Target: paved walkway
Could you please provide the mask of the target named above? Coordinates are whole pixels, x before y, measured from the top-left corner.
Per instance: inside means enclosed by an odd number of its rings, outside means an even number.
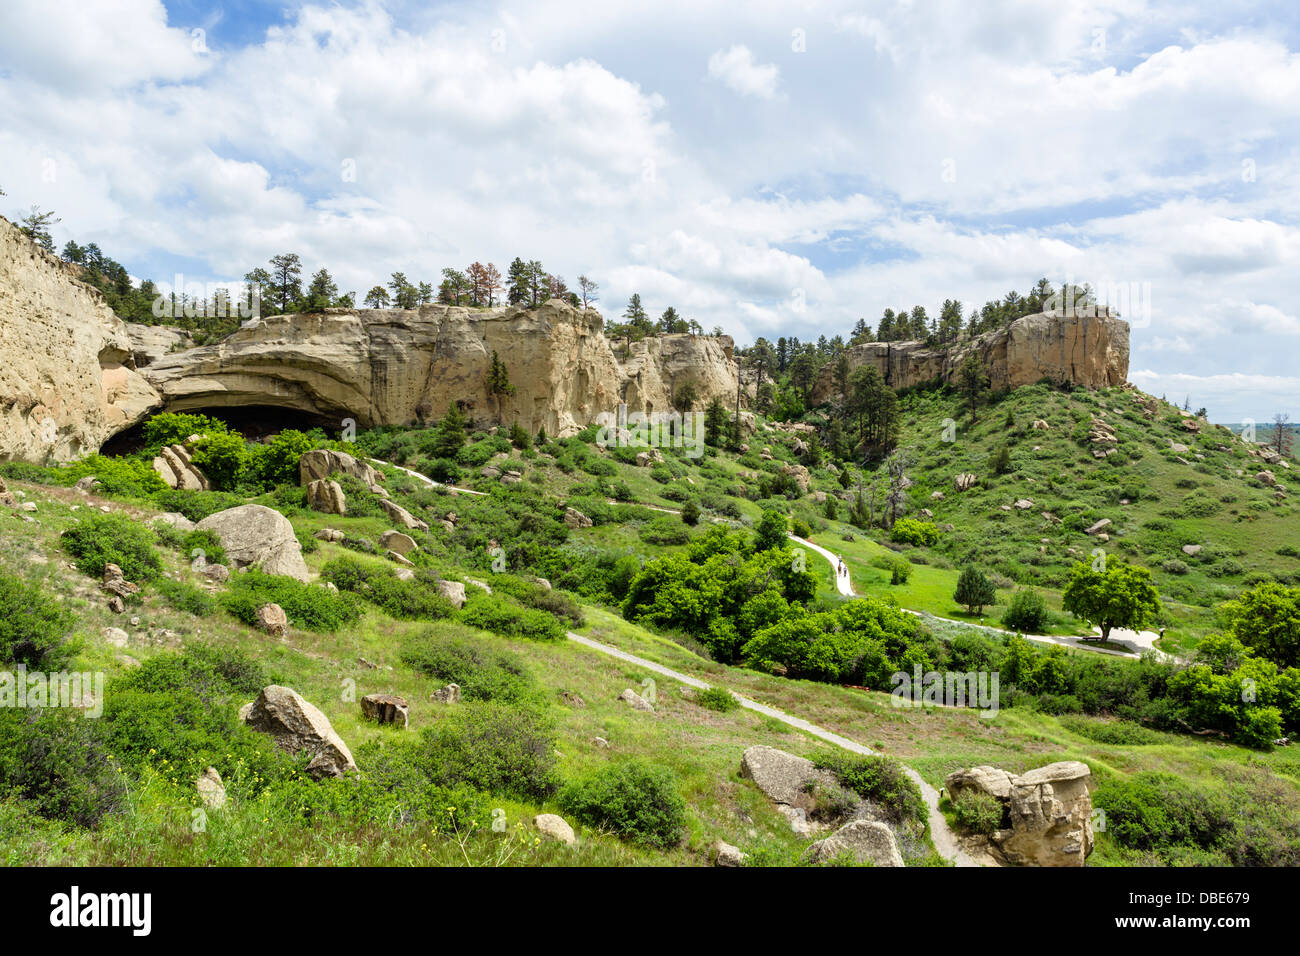
[[[939,798],[937,790],[931,786],[912,768],[903,765],[906,773],[919,787],[927,807],[932,842],[940,856],[957,866],[974,867],[982,865],[959,847],[958,841],[938,806]],[[879,755],[868,747],[798,717],[732,692],[741,706],[801,730],[853,753],[866,756]],[[571,631],[566,634],[570,640],[596,651],[636,665],[701,690],[709,689],[711,685],[699,679]]]

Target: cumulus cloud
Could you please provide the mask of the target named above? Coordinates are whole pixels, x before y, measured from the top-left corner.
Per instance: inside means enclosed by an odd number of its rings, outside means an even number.
[[[724,50],[717,50],[708,59],[708,75],[719,80],[738,94],[772,100],[776,95],[780,72],[776,65],[757,63],[752,52],[745,45],[736,45]]]

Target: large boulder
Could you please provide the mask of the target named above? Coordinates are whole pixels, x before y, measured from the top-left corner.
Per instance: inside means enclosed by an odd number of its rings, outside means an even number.
[[[811,844],[806,852],[807,861],[814,863],[827,863],[847,853],[856,863],[869,863],[874,866],[891,867],[901,867],[905,865],[893,833],[887,825],[881,822],[862,820],[855,820],[842,827],[830,836]]]
[[[438,583],[438,593],[452,603],[454,607],[458,609],[462,608],[466,601],[465,583],[441,580]]]
[[[315,481],[327,479],[336,474],[341,474],[356,478],[368,487],[382,482],[382,476],[369,464],[346,453],[329,449],[316,449],[305,453],[299,459],[300,484],[306,486]]]
[[[535,816],[534,824],[543,837],[558,842],[568,845],[576,843],[576,837],[571,825],[558,815],[546,813]]]
[[[591,527],[593,524],[592,519],[576,509],[570,507],[566,507],[563,520],[566,526],[572,529],[577,529]]]
[[[817,770],[811,760],[767,746],[759,745],[747,748],[742,755],[741,776],[753,781],[760,791],[773,802],[807,809],[811,803],[809,792],[813,784],[838,785],[833,775],[826,771]]]
[[[429,527],[427,523],[411,515],[406,509],[386,498],[379,498],[378,503],[390,519],[408,529],[427,531]]]
[[[288,576],[304,582],[309,581],[309,573],[291,523],[279,512],[261,505],[248,504],[218,512],[203,519],[196,526],[196,530],[210,530],[216,534],[235,568],[256,567],[269,574]]]
[[[409,725],[409,704],[405,699],[397,695],[377,693],[364,696],[361,701],[362,716],[377,723],[392,725],[406,730]]]
[[[264,689],[242,715],[246,724],[252,729],[269,734],[278,748],[287,753],[296,755],[305,752],[312,755],[306,771],[314,777],[340,776],[357,768],[351,753],[323,713],[290,688],[272,684]]]
[[[193,463],[188,449],[184,445],[176,444],[162,448],[158,456],[153,459],[152,466],[161,478],[169,487],[184,490],[207,490],[211,487],[206,477]]]
[[[417,549],[418,545],[409,535],[395,530],[387,530],[380,537],[380,547],[390,550],[402,555],[406,555]]]
[[[1003,801],[1009,798],[1015,776],[1004,770],[986,765],[971,768],[954,771],[945,780],[945,787],[951,799],[956,799],[964,792],[972,792],[992,796]]]

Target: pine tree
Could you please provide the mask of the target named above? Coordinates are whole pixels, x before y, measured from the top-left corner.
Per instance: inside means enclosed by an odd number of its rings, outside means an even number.
[[[501,425],[503,410],[503,401],[505,397],[515,394],[516,388],[510,383],[507,369],[505,365],[500,359],[498,353],[494,350],[492,354],[487,386],[489,394],[493,395],[497,403],[497,423]]]
[[[982,608],[995,602],[996,594],[994,586],[982,572],[973,566],[968,566],[961,572],[953,598],[955,602],[966,607],[970,613],[978,615],[982,613]]]

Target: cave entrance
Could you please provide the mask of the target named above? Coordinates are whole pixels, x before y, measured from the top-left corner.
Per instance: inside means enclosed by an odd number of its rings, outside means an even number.
[[[317,427],[322,428],[331,438],[338,438],[341,432],[340,421],[335,417],[327,417],[299,410],[273,406],[255,406],[239,406],[186,408],[178,413],[205,415],[223,422],[232,430],[252,441],[258,441],[287,429],[306,431]],[[131,454],[143,449],[143,423],[139,423],[109,438],[100,448],[101,454],[115,456]]]

